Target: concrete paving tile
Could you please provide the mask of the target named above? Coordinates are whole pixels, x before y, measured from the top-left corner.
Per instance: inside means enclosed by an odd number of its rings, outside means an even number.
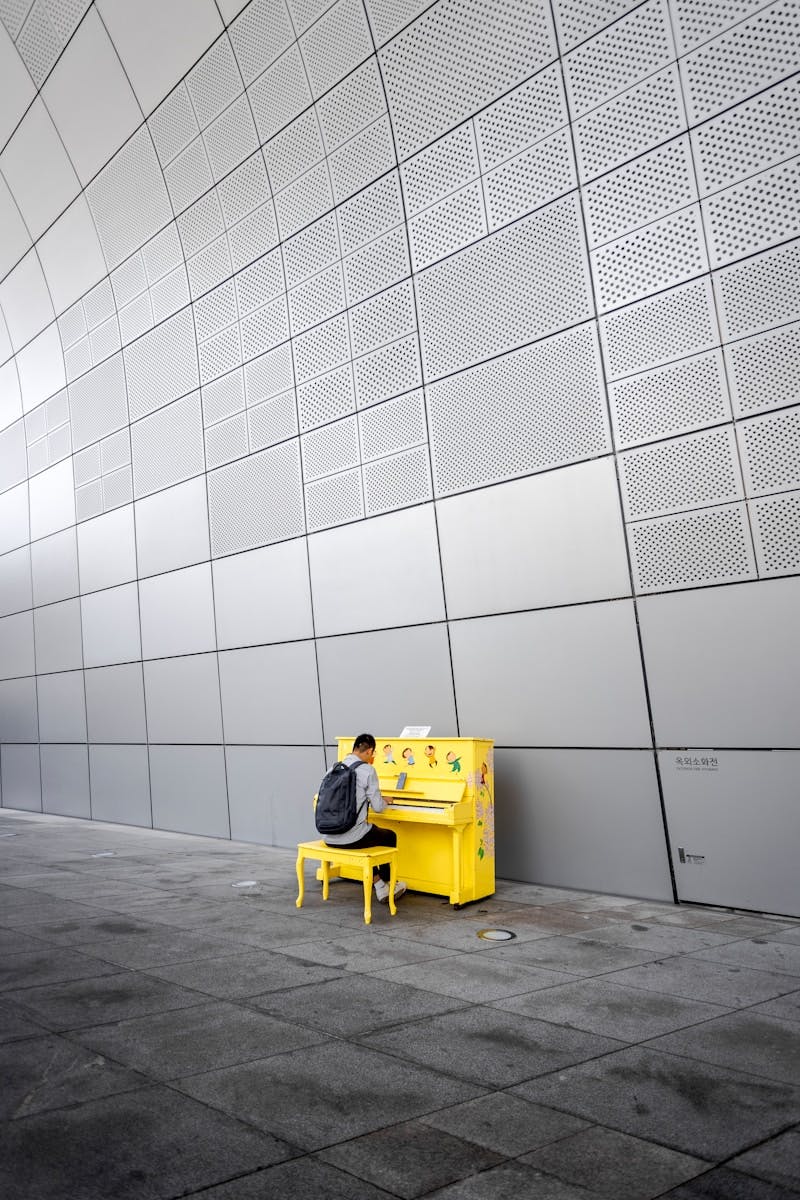
[[[498,880],[496,884],[495,896],[504,900],[513,900],[523,904],[540,905],[563,904],[571,902],[580,902],[586,899],[587,893],[580,891],[555,887],[539,886],[532,884],[516,883],[512,881]]]
[[[651,1048],[672,1053],[800,1086],[800,1025],[747,1010],[721,1016],[694,1027],[667,1034],[647,1043]]]
[[[755,1006],[750,1010],[755,1013],[761,1013],[787,1020],[800,1021],[800,990],[799,990]]]
[[[462,919],[446,922],[440,922],[432,926],[424,924],[408,925],[404,922],[402,927],[391,929],[392,940],[419,943],[433,947],[441,951],[457,951],[463,953],[478,953],[495,949],[493,942],[480,939],[478,935],[481,930],[500,927],[514,932],[517,940],[524,941],[547,937],[549,932],[520,923],[514,923],[502,916],[494,919],[484,918],[477,920]],[[383,935],[388,938],[388,933]]]
[[[218,959],[237,952],[240,947],[229,939],[214,938],[200,932],[171,929],[162,927],[151,929],[144,933],[126,935],[114,940],[102,941],[94,945],[82,944],[81,952],[94,958],[134,970],[212,958]]]
[[[776,942],[794,945],[800,945],[800,926],[794,925],[775,932],[764,934],[768,942]]]
[[[255,1173],[246,1175],[198,1194],[196,1200],[393,1200],[390,1194],[310,1156],[304,1156]]]
[[[800,1125],[772,1138],[734,1158],[727,1165],[731,1168],[795,1191],[800,1195]]]
[[[319,1152],[318,1157],[390,1192],[406,1200],[412,1200],[432,1190],[466,1178],[503,1160],[500,1155],[445,1132],[435,1130],[419,1122],[409,1122],[374,1132]]]
[[[407,1120],[417,1118],[448,1104],[481,1095],[484,1089],[385,1055],[366,1047],[337,1041],[266,1058],[260,1061],[179,1080],[174,1086],[201,1101],[308,1150],[315,1150]]]
[[[324,1040],[324,1035],[277,1020],[265,1014],[222,1001],[190,1008],[156,1014],[73,1032],[70,1038],[82,1045],[134,1068],[160,1082],[197,1072],[204,1072],[248,1061],[284,1051],[312,1045]]]
[[[718,1167],[699,1177],[664,1194],[661,1200],[796,1200],[798,1192],[753,1177],[727,1167]]]
[[[361,1037],[362,1044],[386,1051],[460,1078],[496,1088],[502,1088],[619,1049],[621,1042],[576,1030],[562,1029],[555,1025],[486,1007],[476,1006],[402,1025]]]
[[[35,1113],[96,1099],[139,1088],[149,1082],[138,1073],[56,1035],[46,1034],[17,1043],[0,1046],[0,1077],[4,1081],[0,1093],[0,1121],[9,1121],[27,1117]]]
[[[35,938],[50,945],[78,947],[139,933],[145,933],[154,927],[149,922],[133,917],[121,917],[111,913],[78,920],[68,919],[40,923],[30,928],[35,931]],[[20,935],[27,934],[26,926],[19,927]],[[2,945],[2,937],[0,933],[0,948]]]
[[[735,940],[737,936],[717,929],[713,931],[676,927],[662,926],[643,921],[629,922],[625,921],[610,927],[595,930],[589,935],[594,941],[646,950],[653,950],[662,955],[685,954],[710,947],[720,946]]]
[[[800,1121],[800,1089],[644,1047],[630,1047],[539,1080],[533,1079],[516,1087],[514,1092],[534,1102],[551,1106],[614,1129],[716,1163]]]
[[[123,1200],[178,1196],[292,1156],[295,1152],[291,1146],[255,1130],[167,1088],[157,1086],[15,1121],[0,1127],[0,1192],[6,1200],[97,1200],[104,1198]]]
[[[495,948],[494,954],[452,954],[447,957],[376,972],[376,977],[398,984],[405,984],[459,999],[466,1003],[481,1003],[556,985],[570,980],[570,976],[554,970],[541,969],[526,962],[504,961]]]
[[[340,971],[312,964],[274,952],[257,950],[230,955],[221,959],[210,959],[148,969],[147,974],[222,999],[240,999],[309,984],[318,984],[339,977]]]
[[[441,948],[388,936],[369,927],[356,933],[345,932],[338,936],[331,935],[328,939],[317,942],[306,942],[296,946],[282,946],[278,953],[307,962],[316,962],[353,973],[363,973],[438,958],[442,952]]]
[[[783,995],[795,989],[795,981],[789,976],[766,970],[756,970],[707,960],[694,956],[678,956],[667,959],[660,959],[615,972],[612,982],[716,1004],[730,1008],[744,1007]]]
[[[14,930],[0,929],[0,957],[4,958],[8,955],[29,952],[34,952],[42,949],[43,943],[47,942],[47,938],[40,938],[25,931],[24,927]]]
[[[585,936],[569,935],[539,939],[520,945],[515,942],[497,945],[495,949],[499,956],[516,961],[563,972],[573,976],[591,976],[619,970],[625,967],[649,961],[657,956],[657,952],[640,950],[600,942],[593,939],[593,933]]]
[[[695,952],[692,956],[706,961],[724,963],[765,971],[784,973],[800,980],[800,945],[784,944],[759,938],[733,942],[729,944]]]
[[[100,962],[77,951],[54,949],[41,944],[38,950],[10,955],[0,961],[0,991],[8,991],[62,981],[86,979],[117,972],[118,968],[107,963]]]
[[[519,1162],[501,1164],[470,1178],[429,1193],[425,1200],[520,1200],[530,1198],[537,1200],[591,1200],[592,1194],[581,1187],[568,1184]]]
[[[708,1170],[707,1162],[626,1134],[596,1126],[577,1133],[522,1157],[523,1162],[569,1183],[581,1185],[594,1194],[613,1200],[651,1200],[667,1190]]]
[[[0,1044],[39,1035],[45,1032],[44,1028],[30,1019],[29,1015],[16,1004],[8,1003],[5,998],[0,1001]]]
[[[26,893],[28,903],[22,903],[12,909],[2,911],[0,922],[5,927],[11,929],[23,926],[28,927],[44,922],[50,922],[69,918],[74,919],[91,918],[97,915],[97,910],[90,905],[51,897],[41,896],[37,893]],[[34,935],[33,927],[28,931]]]
[[[426,1017],[451,1010],[464,1003],[409,986],[391,983],[370,976],[354,975],[334,979],[323,983],[252,997],[251,1004],[279,1018],[292,1020],[331,1035],[348,1037],[402,1021]]]
[[[149,1013],[189,1007],[205,1002],[205,996],[148,976],[122,971],[112,975],[28,989],[8,994],[7,998],[50,1030],[63,1031],[115,1021]]]
[[[730,1011],[720,1006],[623,986],[613,982],[613,976],[571,982],[547,990],[494,1002],[493,1007],[619,1039],[628,1042],[638,1042],[719,1016]]]
[[[421,1119],[424,1123],[473,1142],[506,1157],[515,1157],[588,1127],[585,1121],[555,1110],[531,1103],[518,1096],[505,1092],[496,1093],[441,1110]]]

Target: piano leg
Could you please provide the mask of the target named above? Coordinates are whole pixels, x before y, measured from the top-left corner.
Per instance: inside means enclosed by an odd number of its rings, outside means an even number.
[[[304,856],[300,851],[296,863],[296,872],[298,883],[298,896],[296,902],[296,907],[302,907],[304,898]]]
[[[462,828],[457,826],[453,828],[453,835],[452,842],[453,856],[452,889],[450,900],[454,907],[459,908],[461,900],[461,861],[462,839]]]

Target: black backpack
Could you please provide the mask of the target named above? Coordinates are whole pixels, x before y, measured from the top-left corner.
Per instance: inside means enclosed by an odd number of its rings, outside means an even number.
[[[321,834],[343,834],[354,826],[358,818],[356,772],[363,760],[359,760],[350,766],[338,761],[325,776],[320,784],[315,812],[316,830]]]

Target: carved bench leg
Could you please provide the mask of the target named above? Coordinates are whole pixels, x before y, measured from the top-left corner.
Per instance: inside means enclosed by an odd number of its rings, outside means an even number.
[[[364,915],[365,924],[370,925],[372,918],[371,912],[373,867],[371,861],[366,861],[363,868]]]
[[[296,871],[298,883],[298,896],[296,902],[296,907],[302,907],[304,898],[304,856],[301,852],[298,856],[296,863]]]

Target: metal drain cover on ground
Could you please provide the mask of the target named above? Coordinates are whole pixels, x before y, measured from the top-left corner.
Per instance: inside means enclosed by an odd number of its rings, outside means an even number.
[[[499,929],[484,929],[478,931],[477,936],[482,939],[496,941],[502,941],[514,939],[517,936],[511,931]]]

